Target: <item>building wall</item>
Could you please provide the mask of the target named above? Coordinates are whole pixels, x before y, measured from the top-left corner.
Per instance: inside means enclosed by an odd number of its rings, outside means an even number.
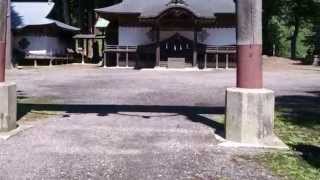
[[[22,36],[18,35],[14,37],[14,48],[21,50],[27,53],[29,51],[39,51],[46,50],[48,55],[54,55],[65,54],[66,50],[67,46],[68,47],[67,43],[60,39],[56,37],[41,36],[33,35],[28,35]],[[27,40],[28,44],[27,48],[23,49],[20,44],[18,43],[23,41],[23,39]]]
[[[199,42],[200,40],[203,44],[220,46],[227,45],[235,45],[236,43],[236,28],[205,28],[204,31],[203,35],[202,35],[204,38],[199,37]],[[202,38],[202,42],[201,40]],[[201,34],[200,35],[201,37]]]
[[[182,36],[187,38],[191,40],[195,39],[194,38],[194,32],[192,31],[161,31],[160,34],[160,41],[166,40],[167,39],[173,36],[178,33]]]
[[[141,45],[148,44],[152,43],[152,41],[148,34],[150,33],[151,28],[145,27],[121,27],[120,25],[119,30],[119,45],[128,46],[136,46]]]
[[[236,28],[204,28],[203,31],[198,33],[198,42],[208,45],[215,45],[219,46],[226,45],[236,45]],[[150,44],[152,43],[150,32],[151,28],[139,27],[119,27],[119,45],[127,46],[134,46]],[[160,36],[161,41],[171,37],[172,36],[177,33],[191,40],[195,39],[194,38],[194,31],[161,31]]]

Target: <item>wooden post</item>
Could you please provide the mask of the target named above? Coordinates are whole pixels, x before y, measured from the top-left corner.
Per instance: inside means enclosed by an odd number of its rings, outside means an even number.
[[[320,60],[318,55],[314,55],[313,60],[313,66],[319,66],[320,64],[319,65]]]
[[[79,47],[79,39],[75,39],[75,50],[78,51]]]
[[[102,45],[102,51],[106,50],[105,49],[105,40],[106,32],[106,28],[103,28],[103,32]]]
[[[88,39],[88,55],[87,53],[88,61],[90,57],[91,59],[92,64],[93,62],[93,49],[94,39]]]
[[[106,61],[107,56],[106,58],[107,54],[106,49],[107,42],[106,44],[106,30],[105,27],[103,31],[102,46],[102,53],[104,54],[102,54],[104,62],[104,68],[107,68],[106,62],[107,60]]]
[[[226,54],[226,67],[224,68],[229,69],[229,54]]]
[[[86,56],[85,55],[86,62],[88,62],[89,56],[89,39],[85,39],[87,40],[84,42],[86,42],[85,46],[86,52],[85,50],[86,54],[85,52]]]
[[[156,30],[156,67],[160,67],[161,56],[160,43],[160,30],[159,25],[157,25]]]
[[[7,23],[7,17],[8,1],[6,0],[0,0],[0,82],[4,82],[5,80],[5,73],[6,55],[6,41]]]
[[[116,67],[119,67],[119,61],[120,57],[119,50],[118,48],[120,47],[117,47],[116,58]]]
[[[196,67],[197,65],[197,59],[198,53],[197,49],[198,39],[198,33],[196,27],[194,30],[194,39],[193,44],[194,42],[193,47],[193,67]]]
[[[241,88],[258,89],[263,88],[262,65],[262,0],[236,0],[237,6],[237,50],[238,54],[237,56],[238,60],[237,67],[237,87]]]
[[[37,60],[35,58],[34,63],[34,67],[37,68],[38,64],[37,65]]]
[[[207,61],[208,55],[209,54],[205,53],[204,62],[204,69],[207,69]]]
[[[107,68],[107,51],[104,51],[103,54],[104,54],[103,61],[104,59],[104,64],[103,68]]]
[[[82,56],[82,60],[81,64],[85,64],[85,60],[84,49],[83,49],[81,54]]]
[[[50,59],[49,62],[49,66],[52,67],[53,65],[53,59]]]
[[[126,51],[126,67],[129,67],[129,48],[127,46]]]
[[[219,69],[219,55],[217,51],[215,58],[216,58],[216,69]]]
[[[82,64],[85,64],[85,58],[87,54],[86,55],[87,51],[87,40],[85,39],[83,39],[83,43],[82,54]]]

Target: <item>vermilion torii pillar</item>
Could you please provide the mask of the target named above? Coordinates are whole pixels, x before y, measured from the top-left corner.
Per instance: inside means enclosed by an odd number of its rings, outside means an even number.
[[[16,128],[17,110],[16,84],[14,83],[5,82],[5,75],[6,53],[6,43],[7,33],[11,33],[11,32],[7,30],[7,21],[11,22],[7,15],[7,11],[9,8],[9,4],[7,0],[0,0],[0,132],[5,132],[10,131]]]
[[[263,88],[262,57],[262,0],[237,0],[236,4],[237,16],[237,48],[238,56],[237,79],[237,87],[242,88],[251,88],[255,89],[259,88]]]
[[[7,10],[8,4],[7,0],[0,0],[0,82],[4,82],[5,80],[5,64],[6,58],[5,60],[6,54],[6,40],[7,22]]]
[[[275,104],[274,92],[263,88],[262,53],[262,0],[236,0],[237,20],[237,48],[238,52],[237,81],[237,88],[231,88],[227,89],[226,98],[226,139],[233,142],[244,144],[248,144],[256,146],[271,147],[285,147],[273,133],[274,108]]]

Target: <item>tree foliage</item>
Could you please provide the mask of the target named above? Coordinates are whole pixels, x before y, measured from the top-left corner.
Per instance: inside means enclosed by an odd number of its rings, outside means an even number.
[[[285,56],[289,56],[293,59],[305,57],[307,54],[307,52],[312,53],[310,49],[314,49],[317,36],[314,36],[315,28],[318,24],[320,15],[320,6],[318,0],[264,0],[264,52],[269,55],[276,52],[276,55]]]

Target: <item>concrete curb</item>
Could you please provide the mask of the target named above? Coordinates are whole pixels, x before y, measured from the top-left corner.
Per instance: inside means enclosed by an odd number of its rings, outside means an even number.
[[[191,68],[176,69],[172,68],[156,68],[152,69],[141,69],[141,71],[165,71],[182,72],[206,72],[223,71],[233,71],[236,69],[230,69],[232,68],[226,69],[221,69],[223,68],[217,69],[213,68],[207,69]]]
[[[28,125],[19,125],[19,127],[11,131],[7,132],[1,132],[0,135],[0,139],[4,140],[8,140],[13,137],[19,134],[20,133],[24,132],[24,131],[33,127],[34,126]]]
[[[240,143],[229,141],[220,136],[216,135],[215,134],[215,138],[220,141],[222,142],[217,145],[221,147],[240,148],[250,148],[267,149],[271,149],[286,150],[290,150],[290,148],[284,143],[275,135],[271,136],[266,139],[271,142],[266,143],[264,142],[266,141],[262,140],[257,144],[252,144]]]
[[[105,69],[134,69],[134,67],[102,67]]]

